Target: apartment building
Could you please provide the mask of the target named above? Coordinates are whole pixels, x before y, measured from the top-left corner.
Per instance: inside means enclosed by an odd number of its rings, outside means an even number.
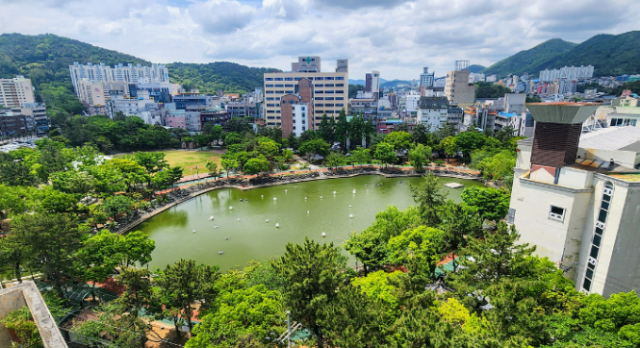
[[[372,93],[379,93],[380,85],[380,72],[375,70],[370,73],[366,73],[365,78],[365,92]]]
[[[474,104],[476,97],[476,92],[475,85],[469,83],[469,78],[470,72],[467,70],[458,70],[454,71],[449,71],[447,74],[445,88],[445,95],[451,104],[464,106],[465,105]]]
[[[421,97],[419,100],[417,112],[417,123],[422,123],[429,129],[432,131],[438,130],[447,123],[449,107],[449,103],[447,99],[442,97]]]
[[[10,79],[0,79],[0,105],[6,108],[17,107],[23,107],[27,103],[35,103],[34,90],[31,80],[19,75],[17,77]]]
[[[264,112],[266,126],[282,126],[281,98],[288,94],[299,94],[299,81],[305,79],[311,82],[310,86],[309,117],[311,121],[307,129],[314,129],[319,126],[323,114],[336,118],[342,109],[348,109],[348,59],[337,60],[337,66],[334,72],[321,72],[321,57],[299,57],[297,62],[292,62],[292,71],[280,73],[264,73],[264,89],[265,93]]]
[[[613,293],[640,290],[640,270],[637,266],[640,262],[640,235],[637,228],[640,223],[640,171],[636,169],[640,162],[640,129],[633,127],[614,127],[597,130],[581,135],[582,123],[598,108],[599,104],[561,103],[526,104],[536,122],[533,138],[519,141],[508,221],[514,223],[523,243],[529,243],[537,246],[536,253],[557,263],[567,277],[575,280],[576,288],[586,293],[596,293],[607,297]]]
[[[594,71],[594,66],[588,65],[589,66],[571,67],[565,67],[558,69],[547,69],[540,71],[539,80],[543,82],[551,82],[555,80],[564,78],[570,80],[578,80],[592,78]]]
[[[146,83],[152,83],[169,82],[168,70],[164,65],[156,64],[149,66],[145,66],[129,64],[125,65],[119,64],[113,67],[107,66],[103,63],[96,65],[89,63],[85,65],[74,62],[74,64],[69,66],[72,83],[74,87],[74,91],[78,94],[78,83],[83,80],[96,81],[105,81],[126,82],[127,84]]]

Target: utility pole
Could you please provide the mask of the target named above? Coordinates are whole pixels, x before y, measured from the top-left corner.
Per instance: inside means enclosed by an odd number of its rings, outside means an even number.
[[[199,190],[199,177],[198,168],[196,164],[195,170],[196,168],[197,181],[196,185]]]
[[[291,348],[291,334],[290,315],[290,311],[287,311],[287,333],[288,331],[287,338],[287,348]]]

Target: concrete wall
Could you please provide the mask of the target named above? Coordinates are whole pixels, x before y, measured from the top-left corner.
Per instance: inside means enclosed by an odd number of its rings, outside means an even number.
[[[0,318],[3,318],[11,312],[27,305],[23,295],[21,291],[10,291],[8,292],[0,293]],[[11,337],[8,331],[5,326],[0,324],[0,347],[11,347]]]
[[[604,233],[604,240],[605,244],[601,250],[595,276],[607,279],[601,293],[605,298],[616,292],[628,292],[632,290],[640,290],[640,235],[640,183],[624,183],[614,182],[615,189],[613,199],[614,203],[607,219],[606,229]]]
[[[548,257],[552,261],[558,263],[562,261],[564,255],[566,259],[577,259],[577,253],[580,249],[580,244],[584,227],[586,206],[591,200],[591,189],[579,190],[535,182],[519,176],[514,182],[510,208],[516,210],[514,224],[521,237],[519,242],[532,244],[537,246],[537,254],[542,257]],[[564,221],[559,221],[549,217],[551,205],[557,206],[565,209]]]

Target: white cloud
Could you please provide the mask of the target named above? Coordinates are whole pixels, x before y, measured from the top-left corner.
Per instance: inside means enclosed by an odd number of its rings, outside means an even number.
[[[243,64],[288,69],[298,55],[321,55],[325,71],[333,68],[338,57],[350,60],[350,78],[362,79],[366,71],[379,70],[384,79],[416,79],[424,66],[428,66],[442,77],[457,59],[469,59],[472,64],[489,65],[518,51],[530,48],[548,39],[557,38],[579,42],[599,33],[619,34],[626,31],[640,29],[635,15],[640,9],[638,0],[613,0],[603,5],[599,0],[584,0],[578,5],[572,0],[541,0],[526,2],[507,0],[368,0],[113,0],[107,3],[101,0],[0,0],[0,33],[17,33],[32,34],[51,33],[72,38],[137,56],[155,62],[206,62],[220,60],[233,61]]]
[[[202,26],[205,32],[213,34],[224,34],[231,33],[248,25],[252,20],[257,11],[255,7],[243,4],[234,0],[211,0],[201,3],[195,3],[188,8],[190,14],[196,22]]]

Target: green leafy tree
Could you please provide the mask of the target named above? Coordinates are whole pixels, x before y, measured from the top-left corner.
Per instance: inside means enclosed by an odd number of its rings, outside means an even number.
[[[300,155],[306,155],[309,162],[311,162],[316,155],[321,155],[323,156],[327,154],[329,150],[330,145],[321,139],[318,138],[303,142],[299,148]]]
[[[127,215],[130,220],[135,203],[132,198],[122,195],[117,196],[113,196],[106,199],[101,206],[103,211],[111,218],[116,219],[123,214],[127,214]]]
[[[218,276],[218,266],[196,265],[195,261],[181,259],[173,265],[167,265],[165,269],[157,272],[159,277],[153,280],[160,286],[160,296],[167,302],[163,303],[167,308],[177,309],[186,322],[191,331],[193,328],[192,318],[194,313],[193,303],[197,300],[201,302],[201,310],[206,310],[212,306],[217,296],[217,290],[215,286],[215,282]]]
[[[270,168],[269,162],[262,154],[258,157],[249,159],[246,163],[243,168],[246,174],[257,174],[268,171]]]
[[[361,147],[357,147],[355,150],[351,151],[351,156],[352,162],[355,166],[355,164],[360,164],[361,166],[366,163],[369,163],[371,159],[370,150],[371,149],[366,149]]]
[[[411,143],[411,136],[408,132],[400,131],[395,131],[390,133],[384,138],[384,142],[388,143],[392,145],[396,151],[405,150],[409,148]]]
[[[211,161],[207,161],[206,166],[206,167],[208,170],[210,176],[217,177],[218,175],[218,164]]]
[[[337,296],[336,289],[342,281],[344,264],[338,250],[332,243],[321,245],[306,238],[304,245],[287,244],[285,254],[273,263],[275,270],[284,280],[283,298],[286,308],[290,310],[294,319],[304,324],[311,332],[316,340],[317,346],[321,348],[325,346],[325,335],[322,328],[324,308],[334,302]]]
[[[419,185],[411,185],[411,192],[415,202],[417,203],[421,214],[428,227],[434,227],[438,225],[441,219],[438,213],[439,208],[444,205],[447,193],[444,193],[441,188],[437,177],[431,173],[423,176],[424,180]]]
[[[119,248],[122,237],[107,230],[102,230],[97,234],[82,242],[82,246],[78,251],[76,255],[76,274],[83,280],[92,282],[95,289],[95,282],[102,282],[112,274],[114,273],[114,269],[119,265],[122,258]]]
[[[485,142],[486,137],[482,134],[478,132],[472,131],[467,131],[459,134],[455,137],[455,143],[457,147],[463,154],[465,161],[470,160],[470,154],[475,150],[481,149]]]
[[[456,138],[453,136],[448,136],[441,140],[439,144],[440,149],[444,151],[447,156],[455,156],[458,152],[458,147],[456,142]]]
[[[229,172],[233,169],[238,167],[238,165],[239,165],[237,160],[233,158],[226,158],[228,159],[223,158],[221,161],[221,164],[227,175],[227,180],[229,176]]]
[[[346,158],[341,154],[335,152],[331,152],[326,158],[326,164],[333,169],[336,167],[343,165],[346,163]]]
[[[409,159],[416,172],[424,172],[424,166],[425,162],[429,160],[431,156],[432,152],[431,148],[422,144],[417,144],[413,149],[409,150]]]
[[[321,122],[319,127],[319,131],[324,141],[331,144],[334,140],[335,124],[332,124],[329,120],[326,113],[324,113],[322,117]]]
[[[0,239],[0,264],[12,271],[15,278],[20,283],[22,283],[22,268],[27,264],[29,253],[28,245],[21,244],[24,242],[14,234],[10,234]]]
[[[482,227],[476,210],[462,204],[456,204],[449,200],[441,209],[441,220],[440,228],[445,232],[444,236],[443,249],[446,253],[451,253],[453,257],[453,263],[454,271],[457,270],[458,261],[455,255],[459,254],[461,250],[467,246],[467,241],[472,237],[482,237]]]
[[[153,288],[151,282],[151,277],[152,273],[148,269],[142,268],[137,269],[132,267],[126,267],[121,269],[120,273],[116,278],[118,284],[125,286],[126,290],[124,292],[116,301],[120,306],[121,313],[126,313],[136,318],[139,317],[141,311],[150,306],[153,302]]]
[[[378,144],[377,144],[374,155],[375,158],[381,161],[381,164],[395,163],[397,159],[396,155],[396,151],[391,143],[383,142]]]
[[[513,168],[515,167],[516,161],[515,155],[511,151],[505,150],[490,157],[484,158],[477,164],[477,168],[482,171],[484,178],[490,180],[505,180],[505,179],[513,176]],[[508,185],[509,189],[512,186]]]
[[[43,273],[45,278],[49,280],[58,294],[65,295],[64,285],[69,279],[66,275],[73,274],[74,264],[74,255],[81,246],[80,242],[87,232],[78,227],[76,221],[64,214],[26,214],[18,217],[12,221],[12,232],[15,236],[17,243],[26,247],[26,254],[30,265]]]
[[[346,148],[346,142],[348,137],[349,125],[346,116],[346,112],[344,108],[342,108],[338,116],[335,128],[335,135],[334,139],[339,142],[342,150],[344,151]]]
[[[466,188],[461,195],[463,201],[468,205],[477,209],[481,219],[485,219],[493,221],[497,221],[504,218],[508,213],[510,198],[510,193],[505,190],[501,190],[489,187],[473,187],[471,188]]]
[[[240,134],[235,132],[229,132],[225,137],[225,145],[228,146],[241,143],[242,142],[242,138]]]

